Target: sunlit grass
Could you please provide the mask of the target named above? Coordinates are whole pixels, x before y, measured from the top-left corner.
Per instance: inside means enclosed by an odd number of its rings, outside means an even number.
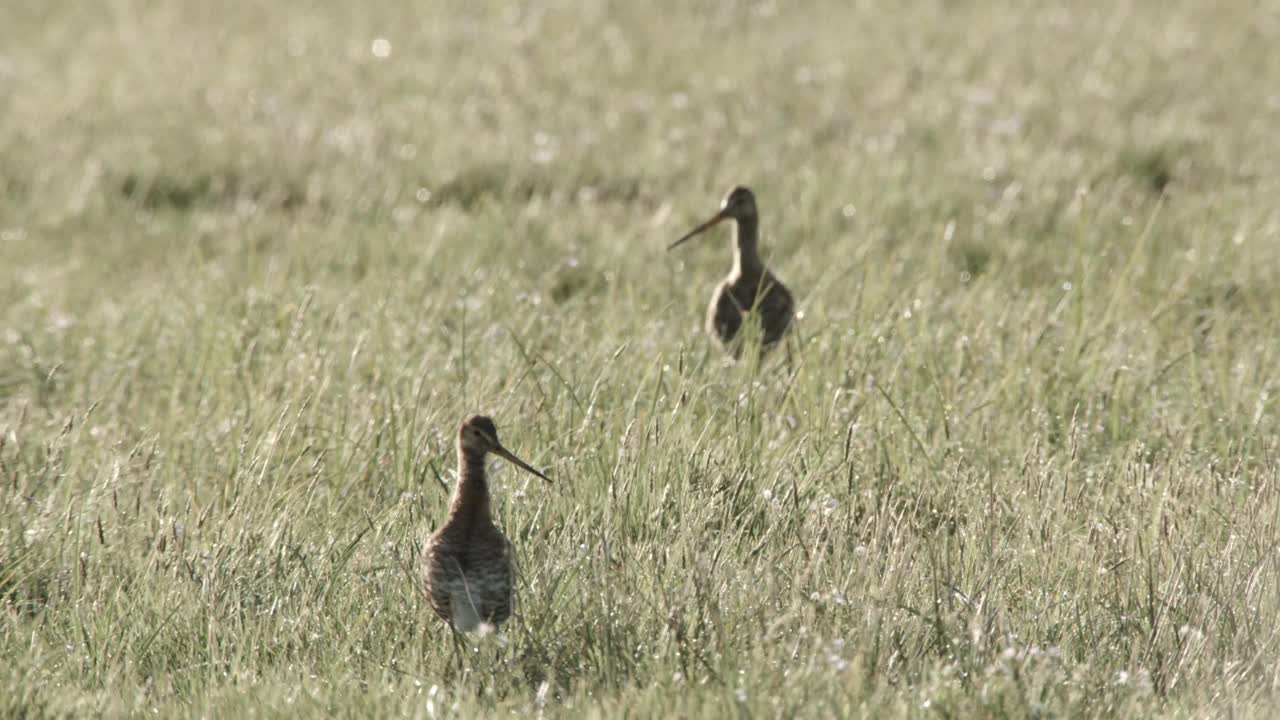
[[[259,3],[144,3],[127,0],[102,6],[24,3],[0,27],[0,353],[0,710],[15,715],[157,714],[703,716],[1268,716],[1278,699],[1277,364],[1280,354],[1279,14],[1249,3],[913,4],[629,3],[315,5],[303,11]],[[552,486],[496,466],[495,509],[520,558],[517,617],[461,658],[420,595],[418,553],[449,499],[456,425],[474,411],[494,415],[505,444],[556,479]],[[801,304],[794,363],[726,366],[700,331],[706,299],[728,265],[726,232],[670,254],[662,250],[737,182],[758,192],[766,256]]]

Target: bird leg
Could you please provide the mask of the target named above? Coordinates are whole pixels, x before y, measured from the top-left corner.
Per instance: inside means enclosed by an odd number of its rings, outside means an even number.
[[[465,641],[461,634],[450,623],[449,628],[453,649],[453,655],[457,662],[459,676],[464,677],[466,673],[466,646]]]

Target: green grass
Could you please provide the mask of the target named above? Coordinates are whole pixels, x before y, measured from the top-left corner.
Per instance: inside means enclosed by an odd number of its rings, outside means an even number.
[[[0,31],[0,565],[0,715],[107,715],[753,717],[1267,717],[1280,701],[1280,387],[1280,15],[1274,5],[1243,2],[899,3],[642,3],[309,3],[167,3],[121,0],[99,4],[17,2]],[[517,617],[460,657],[419,593],[418,553],[447,504],[457,423],[473,411],[493,414],[505,444],[556,478],[550,489],[509,467],[495,467],[495,509],[521,560]],[[753,185],[760,200],[767,257],[803,308],[795,366],[725,367],[699,330],[707,295],[728,266],[726,232],[668,255],[662,250],[736,183]]]

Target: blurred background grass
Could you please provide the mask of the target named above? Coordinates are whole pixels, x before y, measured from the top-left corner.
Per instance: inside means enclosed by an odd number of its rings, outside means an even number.
[[[555,3],[209,4],[118,1],[96,5],[18,2],[0,25],[0,333],[0,591],[4,710],[16,714],[261,714],[876,715],[1266,715],[1276,700],[1277,531],[1276,386],[1280,198],[1280,8],[1272,3],[806,3]],[[417,592],[417,550],[446,507],[456,423],[477,410],[494,414],[506,444],[557,478],[549,491],[505,468],[495,477],[496,509],[521,558],[520,611],[507,633],[459,657]],[[798,369],[723,367],[699,332],[705,298],[729,262],[723,236],[667,256],[664,245],[709,211],[735,182],[757,189],[769,262],[802,304]]]

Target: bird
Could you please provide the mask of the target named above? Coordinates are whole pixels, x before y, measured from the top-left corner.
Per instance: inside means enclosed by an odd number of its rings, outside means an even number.
[[[741,353],[741,342],[735,342],[746,319],[754,315],[760,325],[761,356],[780,341],[791,324],[794,313],[794,299],[786,286],[764,266],[759,254],[759,217],[754,193],[746,186],[736,186],[726,194],[717,213],[668,246],[669,251],[727,219],[735,220],[734,259],[730,272],[717,286],[707,307],[705,324],[707,333],[718,340],[736,359]]]
[[[492,418],[476,414],[463,421],[457,436],[458,477],[445,523],[430,536],[424,551],[425,558],[424,589],[432,610],[457,632],[474,632],[485,626],[493,629],[508,619],[512,611],[514,565],[511,543],[492,520],[485,460],[489,453],[495,454],[549,483],[550,479],[505,448],[500,442]]]

